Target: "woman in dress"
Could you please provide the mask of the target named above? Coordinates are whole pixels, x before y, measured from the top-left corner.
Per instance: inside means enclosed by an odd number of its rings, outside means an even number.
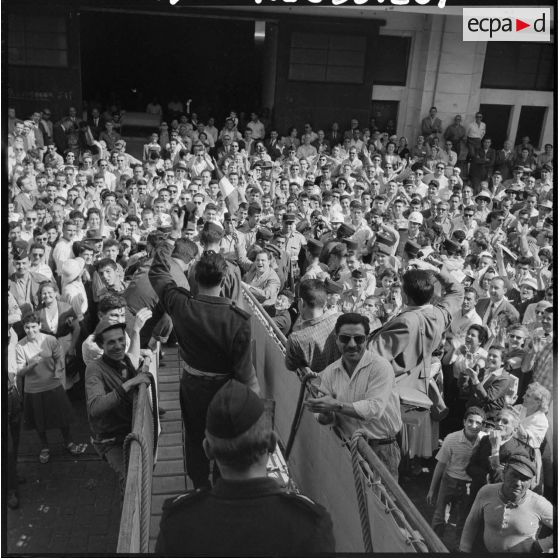
[[[60,429],[64,442],[64,449],[72,455],[81,455],[85,450],[88,444],[76,444],[71,440],[70,431],[70,426],[72,415],[72,408],[62,384],[64,365],[64,358],[60,344],[56,338],[40,331],[40,318],[37,312],[32,312],[23,317],[23,325],[26,336],[17,344],[16,351],[17,375],[24,378],[24,424],[27,429],[35,429],[39,437],[42,447],[39,457],[41,463],[47,463],[50,458],[50,450],[46,431],[55,428]]]
[[[80,328],[75,311],[68,303],[59,300],[59,292],[55,283],[50,281],[39,284],[38,296],[40,303],[38,310],[42,332],[53,336],[57,338],[60,344],[64,359],[64,366],[62,380],[62,384],[66,390],[70,389],[79,379],[79,373],[75,374],[67,374],[66,365],[71,363],[75,363],[76,355],[76,349],[80,334]],[[72,369],[75,370],[75,366],[71,366]]]
[[[541,474],[542,470],[541,452],[540,448],[549,427],[549,423],[546,414],[548,412],[551,396],[549,390],[537,382],[533,382],[528,386],[523,399],[523,403],[513,408],[519,412],[519,426],[516,434],[519,439],[529,446],[534,449],[537,472],[536,476],[533,480],[531,489],[541,494],[543,485]]]

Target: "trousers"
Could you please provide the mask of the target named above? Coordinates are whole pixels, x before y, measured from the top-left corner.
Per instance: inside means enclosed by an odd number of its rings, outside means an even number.
[[[206,416],[209,404],[216,393],[230,378],[227,374],[221,378],[207,378],[194,376],[184,371],[182,377],[180,387],[180,402],[186,437],[185,443],[187,472],[191,479],[195,488],[210,487],[209,479],[210,463],[203,449],[203,440],[205,436]]]
[[[470,497],[467,493],[467,485],[470,481],[459,480],[444,474],[441,480],[433,516],[431,524],[434,531],[440,536],[443,534],[446,525],[445,518],[445,510],[448,503],[451,503],[451,516],[455,518],[457,543],[458,543],[470,508]]]

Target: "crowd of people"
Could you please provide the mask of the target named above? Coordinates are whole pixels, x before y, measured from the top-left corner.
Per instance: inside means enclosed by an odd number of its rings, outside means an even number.
[[[539,523],[550,526],[552,486],[550,408],[553,386],[553,146],[548,145],[538,154],[527,136],[517,144],[493,145],[481,112],[465,127],[460,114],[445,128],[434,106],[420,124],[420,136],[410,141],[352,119],[344,130],[336,121],[326,129],[313,129],[312,122],[280,131],[268,115],[231,113],[220,126],[211,116],[205,121],[176,102],[139,153],[131,155],[119,130],[126,115],[94,107],[80,117],[74,107],[54,123],[50,109],[37,110],[23,121],[9,108],[7,151],[9,187],[8,202],[9,344],[8,375],[12,466],[17,452],[21,413],[25,427],[35,429],[41,442],[40,463],[51,459],[46,430],[60,428],[67,451],[78,456],[87,445],[71,440],[68,394],[84,389],[94,448],[118,472],[122,489],[125,481],[122,442],[131,427],[132,389],[152,382],[147,368],[159,344],[178,343],[184,364],[180,396],[186,434],[188,472],[197,488],[211,488],[209,459],[203,449],[207,411],[215,394],[233,377],[259,395],[258,381],[251,362],[250,318],[241,289],[247,288],[287,338],[286,369],[310,368],[320,395],[305,402],[321,424],[365,430],[369,443],[396,479],[408,457],[437,457],[427,501],[434,507],[432,526],[442,536],[448,521],[456,524],[454,547],[470,552],[484,520],[484,546],[490,551],[521,551],[546,548],[536,539]],[[509,520],[506,508],[521,508],[526,500],[540,522],[527,521],[528,512]],[[11,504],[17,507],[17,476],[10,486]],[[406,427],[415,418],[422,427],[413,434]],[[162,115],[162,108],[154,101],[147,112]]]

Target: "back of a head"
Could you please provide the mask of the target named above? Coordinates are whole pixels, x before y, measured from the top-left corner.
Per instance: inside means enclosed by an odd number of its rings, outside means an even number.
[[[221,467],[225,466],[237,471],[245,471],[252,465],[266,457],[268,453],[274,451],[276,442],[276,437],[272,427],[271,407],[244,384],[232,379],[227,382],[215,395],[211,401],[208,408],[205,434],[209,453],[217,460]]]
[[[195,278],[199,285],[206,287],[213,287],[219,285],[222,281],[226,273],[227,268],[225,259],[222,255],[211,251],[205,252],[197,263],[195,269]]]
[[[324,283],[320,280],[316,279],[309,279],[301,282],[299,289],[299,295],[305,305],[311,308],[323,308],[327,301],[327,294]]]
[[[199,238],[201,244],[206,247],[214,245],[220,243],[224,235],[223,229],[218,225],[214,223],[207,222],[200,233]]]
[[[434,283],[431,272],[427,270],[415,269],[411,269],[406,272],[403,277],[403,290],[409,299],[411,299],[414,305],[422,306],[429,303],[434,293]]]
[[[198,254],[198,247],[196,243],[192,241],[187,239],[180,238],[176,240],[174,248],[172,253],[172,257],[178,258],[186,264],[190,263]]]

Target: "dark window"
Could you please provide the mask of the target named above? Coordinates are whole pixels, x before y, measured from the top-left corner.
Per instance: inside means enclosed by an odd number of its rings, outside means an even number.
[[[554,78],[554,45],[543,43],[488,42],[481,85],[484,88],[507,89],[552,91]]]
[[[510,117],[512,106],[508,105],[480,104],[479,110],[483,115],[483,121],[485,122],[487,131],[487,136],[492,139],[492,147],[498,149],[502,148],[504,142],[508,137],[508,130]]]
[[[373,78],[374,84],[387,85],[406,85],[411,42],[411,37],[388,36],[380,35],[378,38],[378,52],[375,56],[375,72]]]
[[[289,80],[337,83],[353,83],[362,84],[364,80],[366,37],[362,36],[334,35],[294,32],[291,36],[289,74]]]
[[[16,65],[58,67],[68,67],[67,31],[65,18],[60,16],[36,16],[20,14],[10,14],[8,25],[8,63]]]

